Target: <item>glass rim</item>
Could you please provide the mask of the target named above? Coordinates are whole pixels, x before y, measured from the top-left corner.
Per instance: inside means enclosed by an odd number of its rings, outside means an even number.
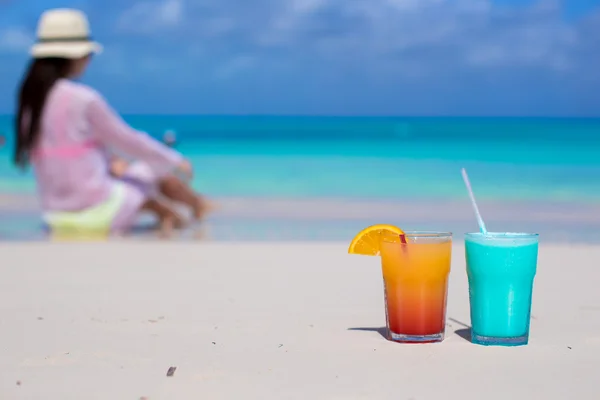
[[[404,231],[404,235],[407,237],[414,238],[443,238],[452,237],[454,233],[447,231],[420,231],[415,230],[411,231]]]
[[[540,237],[538,233],[520,232],[488,232],[486,236],[480,232],[469,232],[464,234],[466,238],[478,238],[476,239],[488,238],[498,240],[507,239],[505,240],[526,239],[532,239]]]

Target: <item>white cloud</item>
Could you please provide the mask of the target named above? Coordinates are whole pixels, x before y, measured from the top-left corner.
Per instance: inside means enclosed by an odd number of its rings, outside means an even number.
[[[217,73],[217,77],[230,76],[231,71],[240,71],[248,65],[260,65],[262,71],[286,65],[282,70],[291,71],[309,64],[313,71],[332,70],[343,74],[344,69],[363,70],[364,74],[382,80],[389,77],[410,79],[479,71],[530,69],[556,74],[577,73],[600,49],[600,42],[594,38],[599,31],[592,22],[565,21],[557,0],[541,0],[529,6],[499,6],[491,0],[281,0],[276,2],[269,0],[186,0],[185,7],[181,0],[137,3],[123,14],[119,21],[120,30],[151,35],[157,39],[167,39],[173,57],[187,57],[203,64],[209,70],[223,67],[225,72]]]
[[[183,50],[188,54],[199,54],[221,60],[229,54],[231,62],[242,54],[252,54],[255,63],[291,60],[301,55],[317,62],[362,63],[381,69],[422,76],[452,67],[482,69],[493,68],[538,67],[557,72],[568,71],[577,61],[571,54],[586,38],[582,38],[579,26],[565,21],[562,17],[558,0],[542,0],[531,6],[499,7],[490,0],[282,0],[275,2],[268,0],[186,0],[185,9],[182,0],[165,0],[161,2],[138,2],[120,17],[119,26],[122,31],[142,33],[163,39],[167,28],[192,49]]]
[[[0,31],[0,52],[26,52],[27,50],[32,44],[34,40],[32,36],[25,30],[21,28],[15,27],[10,27]]]
[[[509,9],[496,8],[489,0],[350,0],[322,3],[317,0],[310,0],[311,7],[297,7],[295,1],[281,11],[255,35],[256,44],[262,47],[322,50],[329,55],[335,52],[380,59],[425,58],[426,54],[447,52],[447,62],[457,62],[474,67],[523,66],[544,66],[558,71],[570,67],[569,50],[575,47],[579,40],[575,27],[563,21],[558,2],[541,2],[534,6]],[[319,7],[327,13],[322,14],[314,13]]]
[[[117,29],[122,32],[147,34],[175,27],[182,23],[184,16],[184,7],[183,0],[164,0],[162,1],[146,1],[138,2],[123,12],[117,20]]]

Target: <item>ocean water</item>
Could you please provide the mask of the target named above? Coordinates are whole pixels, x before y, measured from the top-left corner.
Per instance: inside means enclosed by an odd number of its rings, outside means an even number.
[[[459,169],[466,166],[477,197],[484,203],[559,204],[562,209],[600,204],[600,119],[471,118],[290,117],[162,116],[131,116],[124,118],[135,127],[157,137],[170,128],[177,133],[177,148],[193,162],[196,172],[193,187],[211,197],[227,199],[291,199],[368,202],[385,202],[407,204],[468,202]],[[0,194],[34,194],[34,184],[30,173],[17,172],[10,163],[12,134],[11,117],[0,117],[0,131],[7,135],[8,143],[0,152]],[[288,211],[290,218],[294,212],[293,207]]]

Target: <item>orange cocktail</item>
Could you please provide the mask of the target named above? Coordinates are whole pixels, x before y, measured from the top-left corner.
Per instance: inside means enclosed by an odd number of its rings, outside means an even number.
[[[388,336],[390,340],[401,342],[433,342],[442,341],[444,337],[448,278],[450,270],[452,233],[405,232],[402,237],[386,235],[381,237],[380,250],[385,290],[385,296]]]

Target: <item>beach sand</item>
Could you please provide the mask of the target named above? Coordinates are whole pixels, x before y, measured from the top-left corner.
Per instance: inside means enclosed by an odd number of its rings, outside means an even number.
[[[36,243],[0,243],[0,333],[3,341],[0,362],[0,399],[88,400],[189,399],[392,399],[396,400],[459,399],[597,399],[597,372],[600,368],[600,294],[598,290],[600,247],[541,244],[538,272],[535,283],[530,346],[511,348],[475,346],[465,339],[469,322],[468,294],[462,240],[457,238],[453,256],[445,341],[439,344],[403,345],[386,341],[380,333],[385,324],[381,275],[378,258],[346,255],[347,243],[192,243],[130,242],[66,244]],[[165,376],[171,366],[178,367],[172,377]]]

